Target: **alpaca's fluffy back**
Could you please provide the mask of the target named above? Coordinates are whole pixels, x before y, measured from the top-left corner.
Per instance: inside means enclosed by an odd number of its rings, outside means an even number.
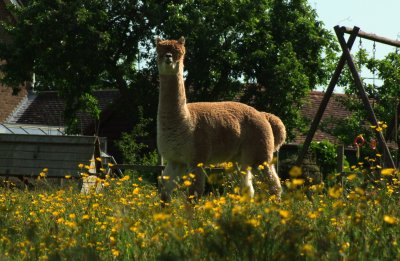
[[[286,129],[282,121],[278,117],[273,114],[264,112],[264,114],[266,118],[269,122],[272,128],[274,137],[274,147],[275,151],[280,150],[278,149],[282,146],[286,139]]]

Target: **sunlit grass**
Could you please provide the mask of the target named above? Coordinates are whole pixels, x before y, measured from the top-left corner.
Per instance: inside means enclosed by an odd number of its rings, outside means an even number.
[[[241,197],[239,186],[240,174],[233,173],[221,179],[216,187],[224,186],[222,192],[217,187],[198,201],[188,202],[186,192],[190,175],[183,179],[181,188],[165,208],[161,207],[156,187],[145,183],[141,177],[126,176],[120,179],[109,178],[103,181],[105,188],[101,193],[82,195],[71,180],[71,187],[28,191],[0,189],[0,258],[21,259],[112,260],[148,260],[161,259],[208,260],[212,259],[245,260],[296,260],[300,259],[323,260],[346,260],[381,259],[394,260],[400,258],[399,237],[400,233],[399,186],[397,169],[382,169],[372,182],[368,173],[358,167],[354,168],[354,173],[342,177],[337,175],[338,182],[331,185],[317,184],[306,186],[299,175],[299,169],[292,170],[294,178],[285,182],[286,189],[281,200],[268,197],[261,178],[256,176],[256,198]]]

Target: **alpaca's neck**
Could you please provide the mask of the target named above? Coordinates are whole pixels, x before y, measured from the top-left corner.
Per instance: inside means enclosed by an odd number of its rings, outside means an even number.
[[[158,111],[159,121],[163,119],[167,120],[188,120],[189,114],[186,103],[186,97],[183,76],[181,73],[174,75],[160,75],[160,85],[159,104]]]

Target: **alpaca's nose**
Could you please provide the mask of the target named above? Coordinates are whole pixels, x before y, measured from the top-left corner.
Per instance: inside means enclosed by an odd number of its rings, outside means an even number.
[[[172,53],[166,53],[164,57],[165,57],[165,63],[168,64],[172,64],[173,62],[173,58]]]

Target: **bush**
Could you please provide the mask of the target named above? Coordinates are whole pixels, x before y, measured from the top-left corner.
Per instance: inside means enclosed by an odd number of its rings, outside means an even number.
[[[316,162],[325,178],[328,175],[335,173],[337,170],[337,153],[336,146],[327,140],[324,140],[320,142],[312,142],[310,146],[311,153],[315,154],[316,158]]]
[[[157,150],[149,151],[148,145],[140,141],[149,136],[149,133],[145,130],[147,126],[151,123],[151,119],[147,119],[141,118],[138,124],[136,124],[131,132],[127,133],[122,133],[120,140],[116,141],[116,145],[122,154],[124,164],[132,164],[148,166],[157,165],[158,163],[158,155]],[[158,173],[142,173],[143,177],[152,183],[156,182]]]

